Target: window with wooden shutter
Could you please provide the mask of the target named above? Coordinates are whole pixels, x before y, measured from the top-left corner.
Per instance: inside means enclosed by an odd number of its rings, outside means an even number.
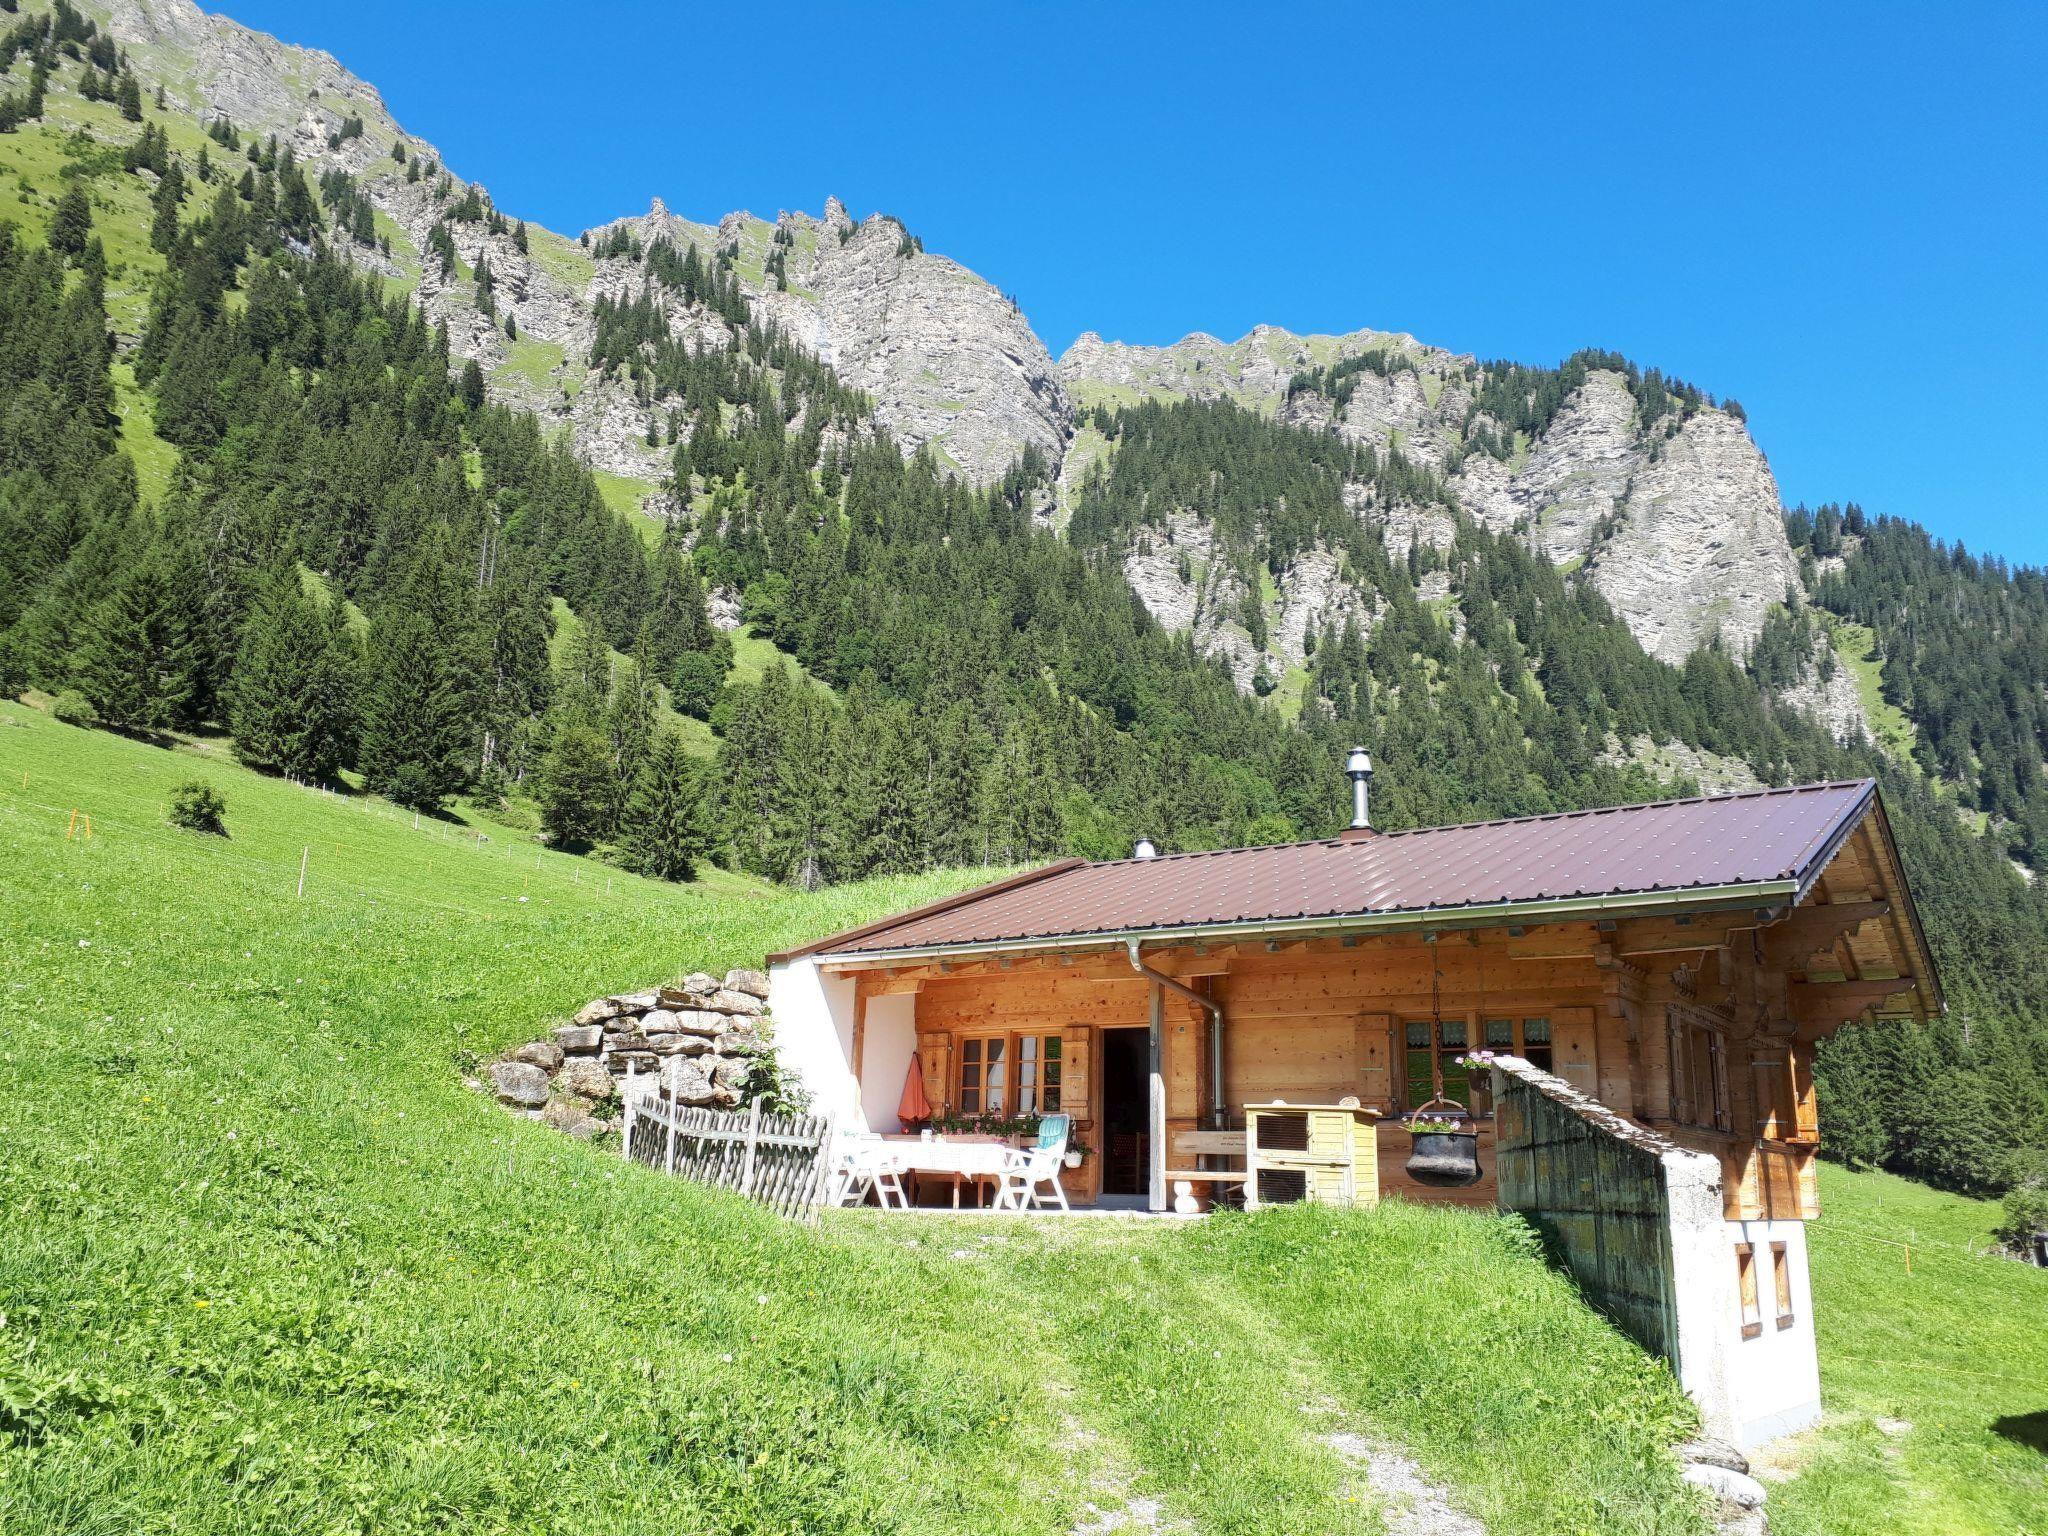
[[[960,1048],[960,1085],[958,1101],[959,1112],[968,1115],[1005,1113],[1008,1104],[1007,1085],[1008,1036],[997,1035],[964,1038]]]
[[[1060,1112],[1065,1063],[1063,1037],[1058,1033],[1006,1033],[966,1036],[959,1041],[959,1068],[956,1110],[962,1115],[1013,1116]]]
[[[1787,1243],[1775,1242],[1771,1244],[1776,1324],[1779,1330],[1790,1328],[1794,1323],[1791,1278]]]
[[[1724,1034],[1717,1021],[1701,1010],[1673,1007],[1668,1015],[1671,1082],[1671,1117],[1678,1123],[1724,1132],[1731,1129]]]
[[[1762,1329],[1758,1284],[1754,1253],[1750,1244],[1739,1244],[1736,1248],[1741,1316],[1741,1331],[1743,1339],[1752,1339],[1760,1336]]]
[[[1543,1072],[1553,1071],[1551,1024],[1547,1016],[1493,1017],[1481,1021],[1480,1034],[1483,1048],[1490,1053],[1519,1055]],[[1481,1112],[1491,1112],[1490,1073],[1473,1074],[1471,1085],[1473,1106]]]
[[[1472,1101],[1468,1069],[1459,1062],[1467,1052],[1470,1033],[1465,1017],[1447,1017],[1439,1021],[1411,1020],[1403,1025],[1405,1045],[1406,1108],[1414,1109],[1434,1098],[1440,1073],[1443,1097],[1468,1107]]]

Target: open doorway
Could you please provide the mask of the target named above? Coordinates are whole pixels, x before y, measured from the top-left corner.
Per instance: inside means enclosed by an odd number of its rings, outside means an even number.
[[[1148,1029],[1120,1026],[1101,1030],[1101,1077],[1103,1092],[1103,1195],[1139,1196],[1149,1192],[1149,1156]]]

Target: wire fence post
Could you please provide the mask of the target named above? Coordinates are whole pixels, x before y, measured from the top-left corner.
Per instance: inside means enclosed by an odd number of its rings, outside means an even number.
[[[298,874],[296,895],[298,899],[303,899],[310,849],[310,845],[303,845],[301,862]]]

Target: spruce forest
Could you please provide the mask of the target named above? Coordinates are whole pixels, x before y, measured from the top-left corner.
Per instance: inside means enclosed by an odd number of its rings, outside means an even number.
[[[743,293],[731,248],[601,236],[584,246],[641,273],[637,287],[598,300],[589,368],[652,410],[672,511],[659,524],[618,507],[568,440],[498,393],[375,260],[391,241],[349,171],[308,168],[277,135],[179,112],[103,29],[71,6],[0,0],[0,133],[23,188],[0,208],[0,693],[42,695],[60,718],[139,736],[224,736],[244,762],[284,778],[434,813],[468,802],[589,858],[682,882],[718,865],[800,888],[953,867],[1125,855],[1138,835],[1184,850],[1328,835],[1346,820],[1341,754],[1363,741],[1381,766],[1376,820],[1392,828],[1698,793],[1696,779],[1616,757],[1609,744],[1645,736],[1742,763],[1769,784],[1868,775],[1880,781],[1953,1002],[1945,1020],[1843,1031],[1822,1056],[1829,1153],[1975,1193],[1997,1193],[2048,1159],[2048,1018],[2029,979],[2048,971],[2048,788],[2048,577],[1948,547],[1915,525],[1835,507],[1786,514],[1814,596],[1780,609],[1747,656],[1707,645],[1677,666],[1650,656],[1589,582],[1467,515],[1439,473],[1225,399],[1150,400],[1090,409],[1083,425],[1115,448],[1072,489],[1070,520],[1055,528],[1056,468],[1034,449],[978,487],[929,449],[905,454],[864,395],[784,332]],[[1249,688],[1138,600],[1122,562],[1192,508],[1216,531],[1205,579],[1258,593],[1312,543],[1337,549],[1372,610],[1313,628],[1294,698],[1264,669]],[[1838,739],[1778,696],[1827,625],[1867,629],[1904,740]],[[1470,451],[1508,458],[1513,433],[1539,430],[1594,366],[1625,370],[1644,417],[1680,419],[1705,397],[1624,360],[1586,353],[1555,369],[1486,365],[1483,387],[1509,438],[1477,433]],[[427,259],[499,326],[491,265],[462,262],[450,230],[488,224],[525,249],[530,229],[394,144],[407,184],[450,189]],[[1429,505],[1456,525],[1449,544],[1392,555],[1379,527],[1393,505]],[[682,313],[718,317],[726,344],[681,339]],[[1343,395],[1337,368],[1295,385]]]

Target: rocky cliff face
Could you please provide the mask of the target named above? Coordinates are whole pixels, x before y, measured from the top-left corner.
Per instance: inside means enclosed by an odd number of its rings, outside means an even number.
[[[1280,405],[1294,374],[1377,349],[1424,350],[1410,336],[1363,329],[1343,336],[1300,336],[1276,327],[1261,325],[1233,344],[1196,332],[1170,346],[1152,347],[1105,341],[1095,332],[1084,333],[1059,360],[1058,376],[1078,407],[1115,406],[1149,398],[1229,399],[1269,415]]]
[[[1592,579],[1650,654],[1675,663],[1717,635],[1738,654],[1746,654],[1760,632],[1765,615],[1798,582],[1798,568],[1785,533],[1774,479],[1742,426],[1719,411],[1701,411],[1635,470],[1611,534],[1589,545]]]
[[[590,309],[598,295],[637,291],[642,277],[624,257],[596,263],[580,244],[533,228],[527,254],[476,222],[450,225],[464,269],[445,279],[425,252],[428,232],[469,185],[454,177],[438,199],[432,182],[408,182],[389,149],[401,139],[410,155],[440,163],[433,145],[403,133],[376,92],[323,53],[289,46],[182,0],[100,0],[86,6],[183,105],[200,117],[224,116],[243,132],[277,133],[314,172],[332,165],[352,172],[402,233],[388,262],[366,248],[361,259],[412,286],[430,318],[449,325],[453,355],[481,363],[493,390],[570,427],[579,452],[598,469],[650,481],[664,473],[665,455],[644,441],[654,413],[618,384],[599,381],[583,367],[591,335]],[[874,399],[877,418],[909,451],[929,447],[940,462],[980,484],[997,478],[1029,447],[1057,466],[1071,428],[1072,410],[1048,353],[1016,306],[985,281],[944,256],[927,254],[891,219],[875,215],[857,226],[834,198],[821,217],[786,213],[773,224],[740,212],[708,225],[675,216],[657,201],[646,215],[624,221],[643,240],[735,249],[741,286],[757,316],[776,322]],[[471,270],[486,255],[498,282],[495,319],[477,312]],[[718,317],[677,313],[675,329],[694,341],[720,342],[726,331]],[[787,236],[785,289],[765,270],[778,230]],[[327,139],[351,115],[364,119],[364,133],[330,150]],[[509,312],[526,347],[501,334]]]
[[[1768,610],[1798,578],[1769,468],[1739,421],[1712,407],[1646,425],[1626,380],[1617,371],[1593,370],[1532,442],[1519,438],[1505,461],[1473,446],[1479,428],[1508,433],[1476,406],[1484,370],[1472,359],[1421,345],[1409,337],[1368,331],[1341,337],[1299,337],[1262,327],[1233,345],[1199,334],[1167,348],[1129,347],[1086,335],[1061,359],[1060,372],[1077,402],[1113,404],[1150,397],[1231,398],[1308,430],[1330,430],[1383,453],[1394,452],[1443,476],[1467,512],[1496,531],[1516,531],[1555,563],[1580,565],[1649,652],[1673,663],[1715,637],[1740,654],[1753,644]],[[1418,537],[1442,548],[1454,529],[1449,520],[1426,509],[1391,508],[1382,527],[1397,556]],[[1377,352],[1386,365],[1347,374],[1341,401],[1320,390],[1287,391],[1296,373]]]
[[[1442,475],[1467,513],[1489,527],[1517,532],[1554,562],[1581,567],[1649,651],[1674,662],[1714,637],[1743,652],[1797,574],[1769,468],[1739,421],[1708,407],[1648,424],[1622,375],[1596,369],[1530,441],[1477,409],[1486,373],[1475,360],[1384,331],[1306,337],[1262,325],[1234,343],[1196,333],[1169,347],[1134,347],[1084,334],[1055,365],[1022,313],[994,287],[878,214],[856,223],[835,199],[820,214],[728,215],[714,225],[677,217],[659,203],[626,224],[640,240],[728,251],[752,314],[782,328],[872,398],[878,420],[908,452],[923,449],[977,484],[995,479],[1028,448],[1059,469],[1046,517],[1057,522],[1104,443],[1074,422],[1078,408],[1156,398],[1227,398],[1281,421],[1399,454]],[[411,286],[430,317],[447,325],[455,357],[479,361],[493,390],[564,428],[591,465],[644,483],[651,506],[667,460],[661,411],[586,367],[597,297],[635,292],[648,278],[637,262],[591,254],[607,224],[584,243],[531,227],[527,252],[481,221],[450,223],[461,266],[443,276],[426,240],[468,185],[407,180],[392,145],[439,168],[439,154],[395,123],[377,92],[323,53],[288,46],[181,0],[95,0],[86,6],[188,110],[283,139],[315,172],[334,165],[355,175],[392,226],[389,251],[357,249],[362,265]],[[1262,656],[1238,622],[1247,594],[1204,588],[1181,574],[1201,535],[1175,526],[1171,550],[1130,548],[1125,569],[1154,613],[1227,657],[1243,684],[1299,662],[1299,631],[1321,614],[1371,608],[1325,551],[1302,557],[1265,598],[1269,640]],[[1418,541],[1443,548],[1456,527],[1438,508],[1360,506],[1398,556]],[[730,329],[716,314],[675,306],[670,328],[695,343],[722,344]],[[1298,374],[1372,356],[1337,392],[1289,390]],[[1846,724],[1848,696],[1817,678],[1806,708]],[[487,258],[497,279],[495,317],[478,312],[473,268]],[[363,119],[364,133],[330,148],[328,137],[350,116]],[[1514,443],[1504,459],[1475,446],[1484,432]]]
[[[911,451],[926,446],[977,484],[996,479],[1028,448],[1057,465],[1070,432],[1073,410],[1047,351],[1015,304],[982,279],[946,257],[924,253],[897,222],[877,214],[856,225],[836,198],[828,199],[823,217],[783,213],[774,225],[785,237],[787,291],[765,285],[754,294],[758,310],[803,342],[848,382],[874,398],[878,419]]]
[[[354,141],[348,158],[365,161],[384,151],[400,131],[376,90],[347,71],[329,54],[286,44],[220,16],[206,14],[191,0],[79,0],[78,8],[109,29],[120,40],[141,72],[164,85],[168,96],[201,117],[226,116],[240,128],[290,137],[309,113],[328,124],[320,137],[353,114],[364,119],[365,137]]]

